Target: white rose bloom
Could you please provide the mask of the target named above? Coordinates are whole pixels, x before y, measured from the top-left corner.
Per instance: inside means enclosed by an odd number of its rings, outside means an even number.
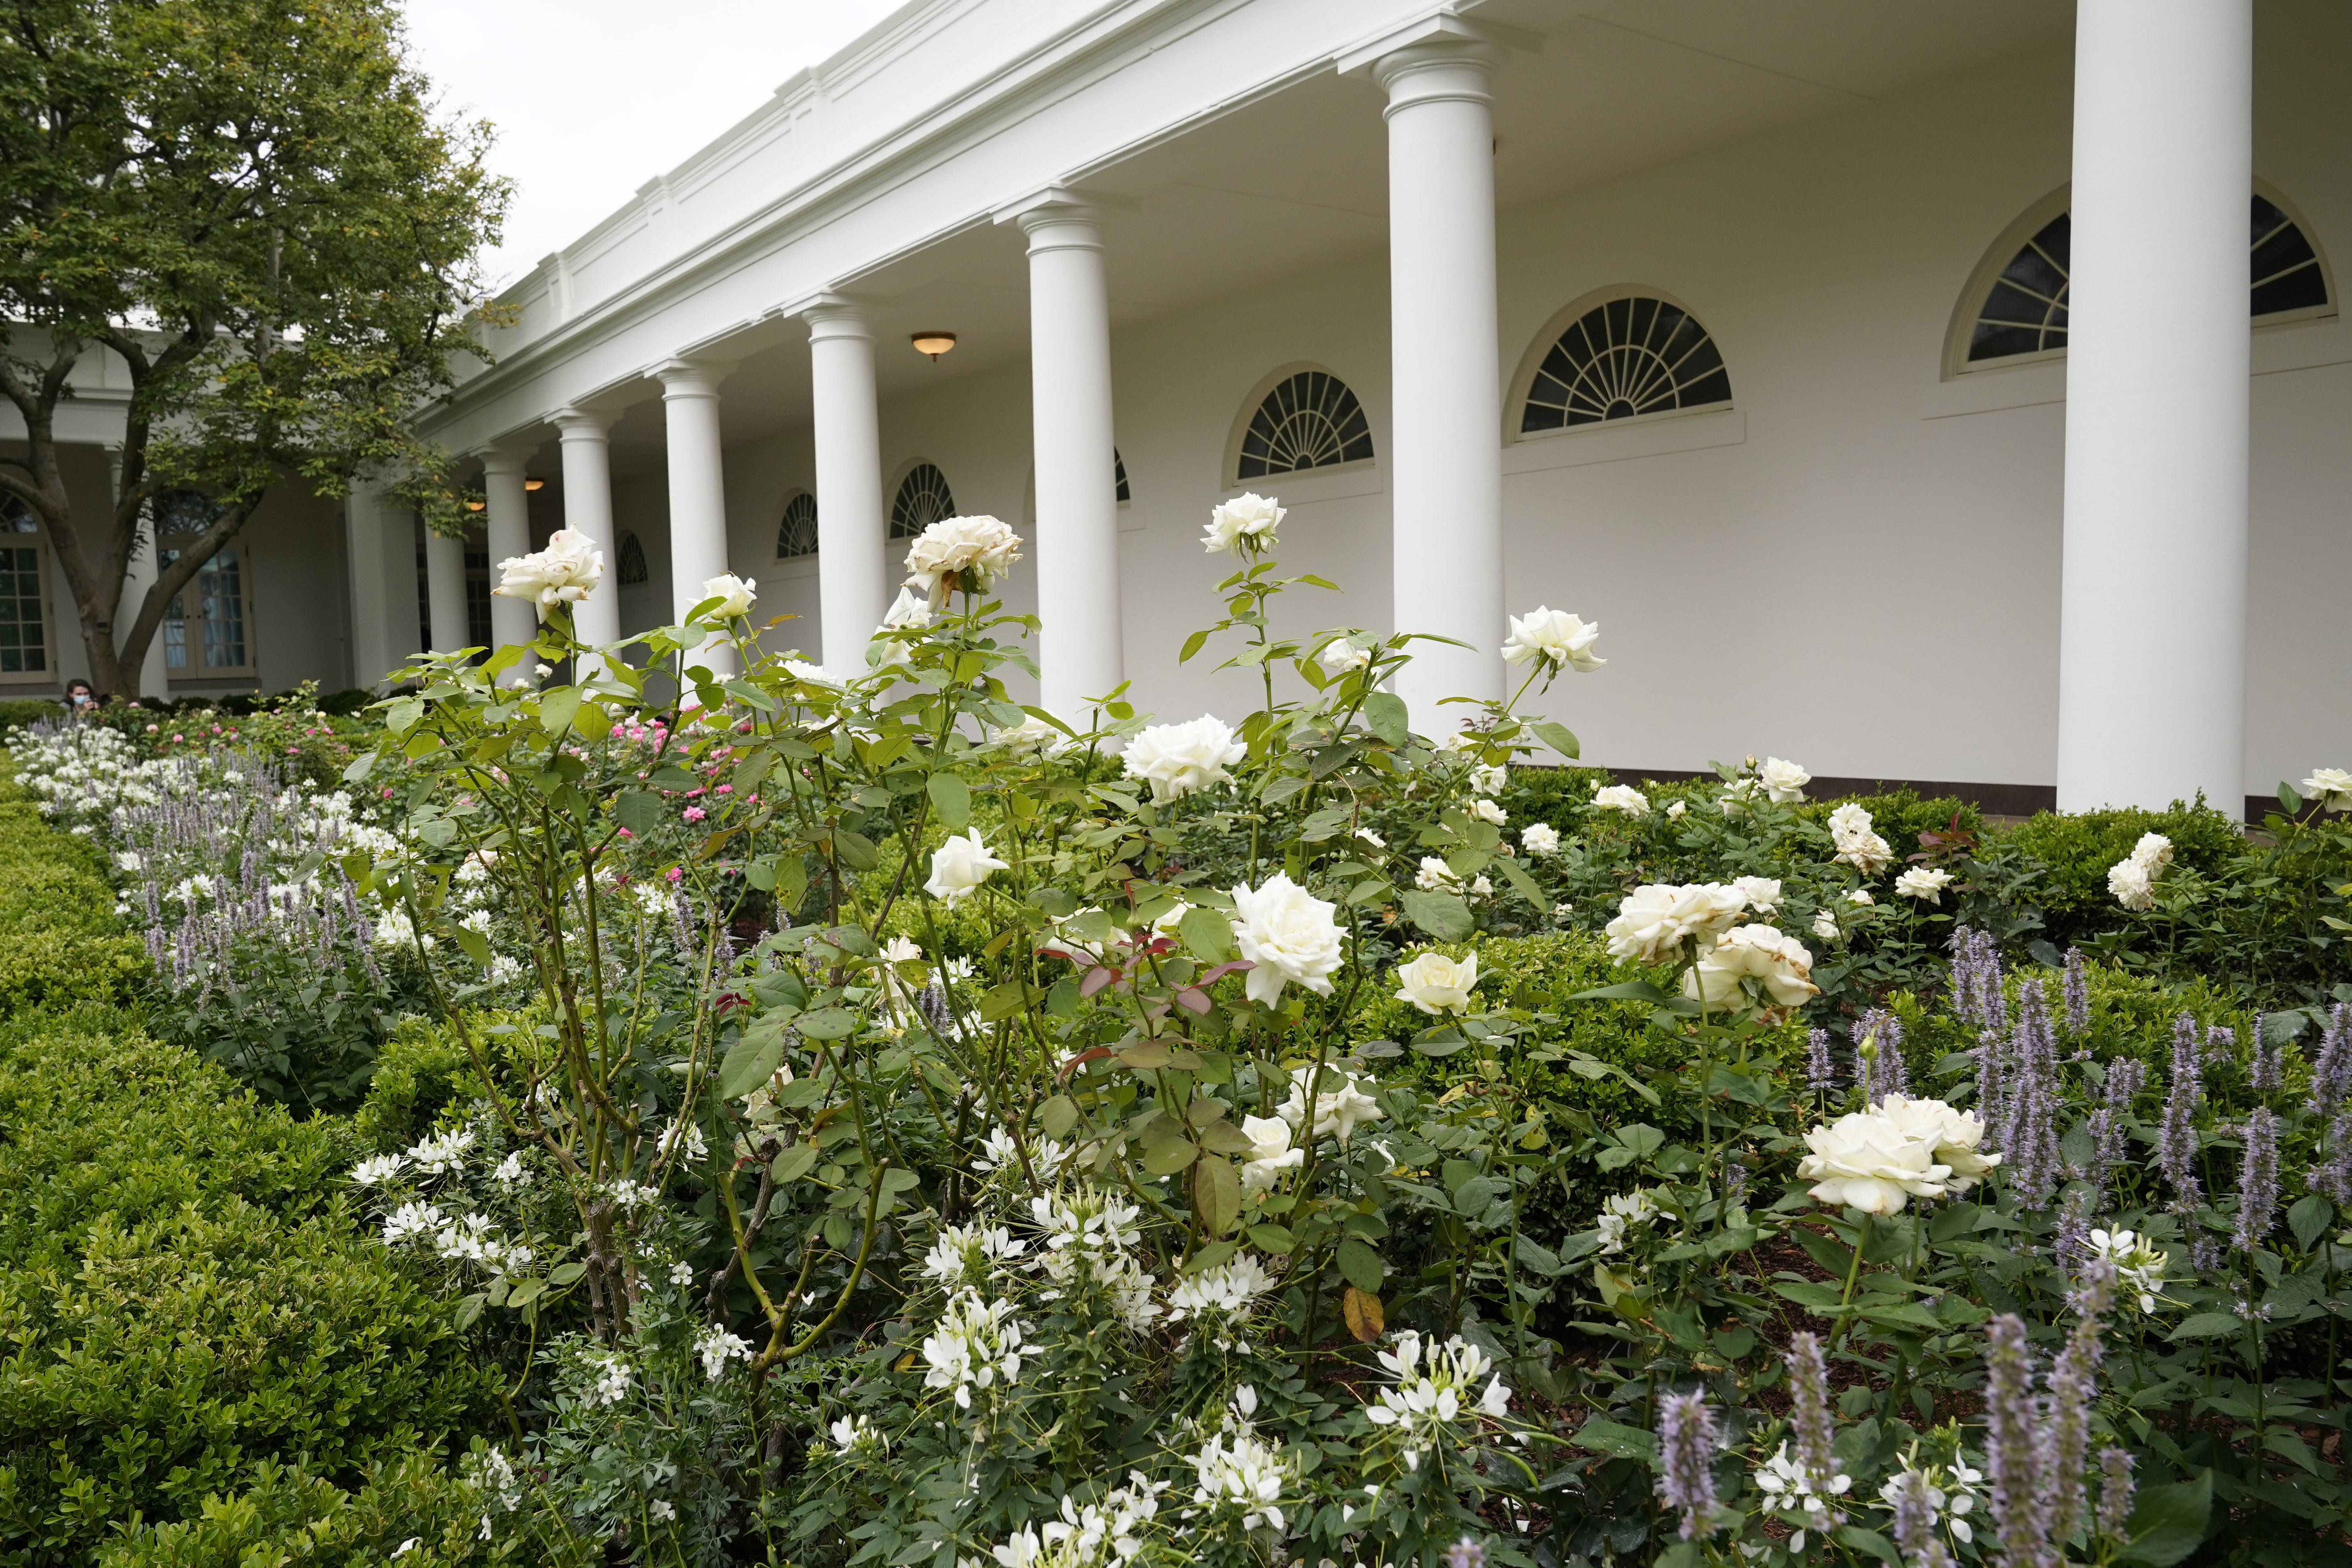
[[[1594,807],[1600,810],[1622,811],[1631,819],[1639,820],[1648,815],[1650,808],[1646,795],[1633,786],[1621,784],[1601,787],[1596,789],[1593,799]]]
[[[1558,831],[1547,823],[1537,822],[1523,829],[1520,837],[1520,846],[1528,854],[1539,858],[1548,858],[1559,852],[1560,840]]]
[[[820,664],[794,658],[786,658],[783,662],[785,670],[796,680],[803,683],[838,688],[844,684],[837,676]]]
[[[1817,938],[1825,942],[1837,942],[1842,936],[1834,915],[1826,909],[1817,912],[1811,927],[1812,933]]]
[[[701,597],[705,600],[718,598],[722,601],[716,607],[715,613],[729,620],[748,614],[755,600],[756,581],[727,573],[708,579],[703,585]]]
[[[1242,956],[1253,964],[1244,985],[1249,998],[1267,1006],[1278,999],[1286,984],[1295,982],[1320,996],[1329,996],[1334,988],[1329,977],[1342,960],[1342,936],[1334,904],[1316,898],[1279,872],[1255,890],[1237,885],[1230,891],[1234,905],[1230,924]]]
[[[949,517],[930,525],[911,543],[906,559],[908,587],[919,590],[935,605],[951,590],[981,593],[1021,559],[1018,547],[1024,542],[1007,525],[991,516]]]
[[[1130,743],[1123,758],[1126,777],[1150,782],[1155,801],[1169,802],[1216,784],[1233,782],[1227,767],[1243,759],[1247,751],[1232,728],[1212,716],[1204,715],[1191,722],[1147,727]]]
[[[1290,1124],[1279,1115],[1273,1117],[1243,1116],[1240,1130],[1251,1141],[1252,1149],[1239,1170],[1244,1194],[1268,1190],[1285,1170],[1302,1167],[1305,1157],[1305,1148],[1292,1146]]]
[[[967,834],[950,836],[933,852],[930,875],[924,887],[931,895],[951,904],[959,902],[982,884],[992,872],[1008,868],[1008,863],[991,855],[978,829]]]
[[[1874,899],[1867,890],[1863,888],[1854,888],[1846,896],[1846,902],[1854,906],[1869,906],[1874,904]]]
[[[1353,835],[1375,851],[1384,850],[1387,846],[1385,839],[1375,831],[1368,827],[1358,827]]]
[[[1749,924],[1728,930],[1703,953],[1683,981],[1685,993],[1711,1006],[1722,1006],[1740,999],[1743,979],[1758,979],[1772,1002],[1782,1007],[1797,1006],[1819,992],[1810,978],[1811,954],[1797,939],[1764,924]]]
[[[2307,800],[2330,812],[2352,811],[2352,771],[2330,768],[2321,768],[2314,770],[2301,784],[2301,792]]]
[[[1687,811],[1687,801],[1678,799],[1669,803],[1665,810],[1665,815],[1671,820],[1680,820]]]
[[[1865,875],[1875,875],[1884,872],[1892,862],[1892,850],[1886,841],[1874,831],[1865,831],[1839,843],[1832,860],[1852,865]]]
[[[921,960],[921,949],[914,941],[904,936],[895,936],[883,945],[878,955],[883,962],[893,965]]]
[[[1365,1121],[1383,1119],[1385,1113],[1353,1074],[1328,1065],[1321,1070],[1320,1088],[1309,1136],[1335,1136],[1342,1145],[1348,1142],[1355,1126]],[[1296,1132],[1307,1121],[1307,1096],[1308,1085],[1316,1078],[1317,1069],[1311,1065],[1293,1069],[1291,1092],[1277,1113]]]
[[[1203,536],[1206,553],[1225,551],[1239,555],[1247,544],[1260,549],[1271,548],[1276,543],[1276,532],[1286,510],[1271,498],[1247,492],[1214,507]]]
[[[1581,673],[1595,671],[1607,663],[1591,653],[1599,633],[1598,624],[1589,624],[1574,614],[1540,606],[1524,617],[1508,617],[1510,633],[1502,649],[1507,663],[1517,664],[1538,659],[1557,670],[1569,667]]]
[[[1342,637],[1328,642],[1318,652],[1317,660],[1328,674],[1337,677],[1368,665],[1371,657],[1370,651],[1358,645],[1349,639]]]
[[[2143,912],[2154,906],[2153,880],[2147,867],[2137,860],[2126,859],[2110,867],[2107,879],[2109,890],[2124,909]]]
[[[1468,814],[1475,819],[1497,826],[1503,826],[1507,820],[1507,813],[1494,800],[1484,799],[1474,800],[1468,810]]]
[[[1069,748],[1074,742],[1057,727],[1040,717],[1029,716],[1017,726],[992,730],[989,735],[990,743],[1002,747],[1014,756],[1038,755],[1051,757]]]
[[[1979,1152],[1985,1129],[1974,1112],[1961,1113],[1941,1100],[1916,1099],[1891,1093],[1878,1103],[1877,1111],[1894,1122],[1908,1134],[1932,1143],[1934,1161],[1950,1167],[1950,1190],[1962,1194],[2001,1162],[2001,1155]]]
[[[1949,872],[1935,868],[1915,866],[1907,869],[1896,878],[1894,890],[1898,895],[1940,905],[1940,893],[1955,880]]]
[[[1812,780],[1810,773],[1799,764],[1776,758],[1768,758],[1759,771],[1759,779],[1771,801],[1791,804],[1803,800],[1803,788]]]
[[[1734,880],[1731,885],[1741,893],[1748,907],[1759,914],[1769,916],[1775,913],[1783,894],[1781,880],[1752,876],[1743,876]]]
[[[1470,770],[1468,777],[1469,787],[1476,794],[1490,796],[1499,794],[1507,786],[1508,779],[1507,766],[1498,765],[1477,765]]]
[[[1423,951],[1395,971],[1401,988],[1395,994],[1396,999],[1406,1002],[1425,1014],[1465,1013],[1469,1009],[1479,972],[1475,953],[1458,961],[1433,951]]]
[[[2152,878],[2159,875],[2174,860],[2174,848],[2171,841],[2165,835],[2152,831],[2144,834],[2137,841],[2129,858],[2147,868]]]
[[[1718,883],[1684,885],[1642,884],[1621,902],[1619,913],[1604,928],[1611,956],[1648,964],[1661,963],[1679,955],[1683,941],[1695,937],[1704,942],[1727,931],[1745,908],[1745,896],[1735,887]]]
[[[1813,1183],[1810,1195],[1824,1204],[1850,1206],[1878,1216],[1901,1212],[1911,1197],[1936,1197],[1946,1195],[1953,1172],[1948,1166],[1936,1162],[1933,1137],[1919,1137],[1885,1114],[1874,1111],[1849,1113],[1829,1126],[1814,1126],[1805,1137],[1811,1153],[1800,1161],[1798,1177]]]
[[[572,529],[559,529],[551,538],[545,549],[501,561],[501,580],[494,593],[532,601],[542,618],[558,604],[583,601],[601,581],[604,559],[589,537]]]
[[[1421,859],[1415,879],[1416,887],[1423,891],[1437,892],[1457,890],[1461,885],[1460,878],[1442,857],[1425,856]]]

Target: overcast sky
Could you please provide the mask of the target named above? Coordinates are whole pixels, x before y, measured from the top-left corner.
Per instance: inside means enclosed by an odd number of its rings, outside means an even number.
[[[497,131],[492,165],[517,184],[502,246],[487,258],[493,283],[508,282],[614,211],[650,177],[667,171],[762,102],[788,76],[835,51],[897,7],[902,0],[404,0],[415,61],[438,84],[446,108],[491,120]]]

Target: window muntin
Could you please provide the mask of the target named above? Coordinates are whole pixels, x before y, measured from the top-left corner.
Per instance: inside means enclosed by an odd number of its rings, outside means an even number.
[[[1631,295],[1605,301],[1579,316],[1549,348],[1533,376],[1521,411],[1520,433],[1547,431],[1729,402],[1732,399],[1727,369],[1709,334],[1696,318],[1673,302],[1652,295]]]
[[[643,586],[649,582],[649,568],[643,546],[634,531],[622,534],[617,551],[617,570],[618,582],[621,587]]]
[[[466,612],[468,644],[488,648],[493,646],[491,576],[486,541],[480,549],[468,544],[464,553]]]
[[[793,493],[785,503],[779,524],[776,549],[777,559],[788,559],[814,557],[819,550],[818,512],[815,498],[805,490]]]
[[[1122,455],[1114,448],[1115,476],[1115,499],[1118,504],[1129,504],[1132,499],[1131,488]]]
[[[200,568],[193,580],[169,603],[163,625],[166,670],[194,674],[240,672],[250,666],[245,601],[245,570],[239,546],[225,546]],[[159,568],[174,562],[183,551],[166,545],[158,550]]]
[[[1966,358],[1969,365],[2055,352],[2067,345],[2071,274],[2071,212],[2063,210],[2029,237],[1993,280],[1973,319]],[[2299,224],[2273,201],[2257,192],[2250,200],[2249,261],[2250,318],[2257,319],[2320,309],[2330,304],[2326,273],[2315,246]]]
[[[1241,444],[1236,468],[1237,477],[1244,480],[1336,466],[1373,458],[1375,454],[1367,419],[1355,393],[1335,376],[1324,371],[1307,369],[1286,377],[1265,394],[1252,415]]]
[[[919,461],[903,476],[893,500],[887,538],[895,541],[917,537],[931,524],[959,515],[946,476],[935,464]]]
[[[39,523],[27,507],[14,497],[0,497],[0,676],[45,674],[52,669],[47,641],[47,624]]]

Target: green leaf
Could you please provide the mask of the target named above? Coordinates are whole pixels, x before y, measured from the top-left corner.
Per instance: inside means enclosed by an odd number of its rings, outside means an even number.
[[[2168,1568],[2189,1555],[2202,1543],[2211,1513],[2212,1473],[2208,1469],[2190,1481],[2142,1490],[2126,1527],[2130,1539],[2115,1561],[2142,1568]]]
[[[1377,1294],[1384,1276],[1384,1266],[1376,1251],[1363,1241],[1352,1237],[1341,1240],[1337,1249],[1336,1263],[1344,1279],[1367,1294]]]
[[[1558,1276],[1563,1266],[1558,1255],[1523,1234],[1517,1238],[1514,1246],[1514,1258],[1519,1265],[1545,1277]]]
[[[732,1100],[743,1097],[771,1079],[782,1061],[783,1046],[781,1033],[763,1032],[740,1040],[722,1061],[719,1075],[719,1092],[723,1099]]]
[[[1195,631],[1188,637],[1180,653],[1180,664],[1189,661],[1199,653],[1210,635],[1210,629],[1205,628]]]
[[[926,781],[927,791],[938,813],[940,824],[950,831],[959,831],[968,825],[971,813],[971,799],[968,787],[962,779],[954,773],[932,773]]]
[[[1658,1451],[1658,1442],[1654,1433],[1611,1421],[1600,1416],[1589,1416],[1566,1440],[1573,1446],[1619,1458],[1654,1463]]]
[[[567,1287],[575,1282],[584,1275],[585,1264],[576,1260],[562,1264],[551,1270],[547,1278],[549,1284],[559,1288]]]
[[[467,955],[478,967],[487,969],[491,964],[491,953],[487,940],[480,933],[461,925],[456,927],[454,932],[457,941]]]
[[[2299,1199],[2288,1209],[2287,1221],[2302,1249],[2310,1253],[2320,1237],[2325,1234],[2333,1218],[2333,1206],[2327,1198],[2318,1193],[2310,1193]]]
[[[1056,1094],[1048,1100],[1039,1111],[1039,1124],[1048,1137],[1057,1140],[1066,1137],[1079,1121],[1080,1111],[1076,1102],[1067,1094]]]
[[[1402,747],[1409,737],[1409,711],[1403,699],[1392,693],[1376,691],[1367,695],[1361,710],[1366,726],[1379,738],[1391,747]]]
[[[1174,1175],[1193,1163],[1201,1152],[1187,1139],[1172,1138],[1150,1145],[1143,1155],[1142,1165],[1146,1170],[1155,1176],[1163,1176]]]
[[[1501,856],[1494,863],[1498,865],[1510,883],[1538,915],[1546,913],[1549,908],[1544,894],[1536,883],[1520,866],[1517,858],[1512,856]]]
[[[2174,1343],[2188,1340],[2229,1337],[2242,1334],[2248,1326],[2232,1312],[2208,1312],[2191,1314],[2172,1332],[2169,1338]]]
[[[1278,1224],[1261,1223],[1250,1227],[1247,1234],[1253,1243],[1270,1256],[1286,1256],[1297,1249],[1296,1239],[1289,1229]]]
[[[1190,1182],[1194,1210],[1207,1234],[1219,1237],[1231,1230],[1240,1216],[1242,1196],[1239,1176],[1230,1161],[1213,1155],[1200,1156]]]
[[[820,1153],[819,1146],[814,1143],[802,1142],[780,1151],[770,1168],[772,1181],[781,1185],[795,1181],[805,1176],[816,1165]]]
[[[1645,1002],[1654,1006],[1664,1005],[1675,999],[1648,980],[1634,980],[1571,994],[1567,999],[1571,1001],[1600,999],[1625,999]]]
[[[1197,956],[1212,964],[1223,962],[1234,955],[1234,946],[1230,920],[1223,912],[1198,906],[1187,908],[1179,924],[1179,931],[1185,946]]]
[[[1563,726],[1550,720],[1536,720],[1529,726],[1536,735],[1563,757],[1572,759],[1580,758],[1580,744],[1576,737]]]
[[[1423,930],[1441,941],[1459,941],[1466,938],[1476,929],[1474,917],[1465,902],[1455,895],[1415,890],[1402,894],[1401,901],[1407,915]]]
[[[455,1319],[457,1327],[461,1330],[470,1327],[480,1316],[488,1300],[485,1294],[477,1292],[465,1297],[458,1302]]]
[[[569,729],[584,695],[578,687],[557,687],[542,694],[539,702],[539,716],[541,723],[551,736],[560,736]]]
[[[803,1014],[794,1021],[793,1027],[806,1038],[828,1040],[846,1038],[856,1031],[857,1025],[856,1016],[845,1009],[836,1008],[825,1008]]]
[[[980,1017],[983,1022],[997,1022],[1013,1016],[1024,1009],[1027,1000],[1023,981],[1017,978],[1000,983],[982,996],[979,1008]]]
[[[627,829],[634,834],[642,836],[653,831],[662,822],[664,808],[660,796],[651,790],[629,789],[620,793],[614,800],[614,814],[619,825]]]
[[[1891,1568],[1902,1568],[1902,1560],[1894,1543],[1876,1532],[1850,1523],[1838,1528],[1835,1533],[1839,1542],[1857,1551],[1865,1552]]]

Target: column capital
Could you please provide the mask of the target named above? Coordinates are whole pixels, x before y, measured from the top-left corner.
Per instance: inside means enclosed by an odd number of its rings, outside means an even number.
[[[478,449],[475,455],[481,460],[485,475],[502,474],[522,474],[541,443],[524,440],[490,444]]]
[[[1016,223],[1031,239],[1030,250],[1073,247],[1100,248],[1100,221],[1107,213],[1134,211],[1139,204],[1130,199],[1058,183],[1041,187],[994,209],[992,215],[996,224]],[[1041,245],[1041,236],[1050,233],[1055,237]]]
[[[1367,77],[1391,94],[1393,102],[1469,97],[1483,100],[1489,96],[1484,86],[1505,50],[1540,51],[1542,35],[1490,22],[1471,20],[1447,12],[1437,12],[1382,32],[1333,57],[1339,74]],[[1444,68],[1455,78],[1450,87],[1434,82],[1408,84],[1414,78]]]
[[[686,397],[716,398],[719,383],[737,367],[737,361],[711,356],[694,355],[673,357],[650,367],[646,373],[662,383],[665,400]]]
[[[830,290],[818,293],[792,306],[783,313],[800,318],[808,325],[812,341],[831,339],[871,339],[875,302],[863,297]]]
[[[564,442],[586,441],[603,442],[618,416],[617,411],[594,410],[573,406],[567,406],[554,411],[547,416],[549,422],[556,426]]]

